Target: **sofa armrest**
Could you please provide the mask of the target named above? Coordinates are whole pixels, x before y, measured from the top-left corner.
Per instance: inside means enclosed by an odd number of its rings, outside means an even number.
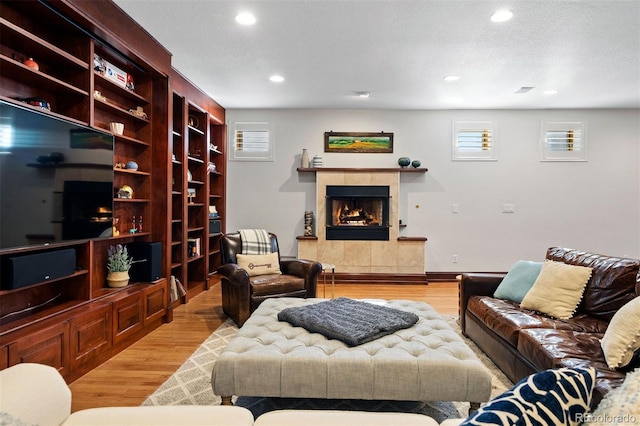
[[[320,262],[302,259],[281,259],[280,264],[282,274],[287,274],[305,278],[305,286],[307,290],[307,297],[315,297],[316,295],[317,281],[322,270],[322,266]]]
[[[459,318],[462,331],[465,333],[465,314],[469,298],[474,295],[487,296],[492,296],[498,286],[506,275],[506,273],[462,273],[459,285]]]
[[[61,425],[71,413],[71,392],[65,381],[56,369],[50,366],[32,363],[21,363],[0,371],[0,412],[7,413],[21,424],[36,425]]]

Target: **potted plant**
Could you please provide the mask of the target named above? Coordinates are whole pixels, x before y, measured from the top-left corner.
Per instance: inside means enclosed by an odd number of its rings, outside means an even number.
[[[126,247],[121,244],[117,244],[116,246],[109,246],[108,253],[107,269],[108,271],[107,280],[109,287],[123,287],[127,285],[129,281],[129,270],[133,262],[132,258],[129,254]]]

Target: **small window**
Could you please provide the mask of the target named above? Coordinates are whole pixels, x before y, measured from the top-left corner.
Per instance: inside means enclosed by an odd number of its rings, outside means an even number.
[[[585,123],[581,122],[543,122],[542,129],[542,138],[541,142],[542,150],[542,161],[586,161],[586,152]]]
[[[495,161],[495,144],[493,136],[493,126],[491,122],[469,122],[459,121],[454,123],[453,128],[452,153],[452,160],[457,161]]]
[[[230,150],[231,156],[230,160],[235,161],[274,161],[273,148],[273,143],[271,139],[271,127],[269,123],[263,122],[236,122],[234,126],[234,131],[230,138]]]

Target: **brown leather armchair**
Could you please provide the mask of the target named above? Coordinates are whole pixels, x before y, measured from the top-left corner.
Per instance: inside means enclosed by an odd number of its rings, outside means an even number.
[[[319,262],[299,259],[281,259],[276,235],[269,232],[272,253],[278,253],[280,264],[281,275],[272,274],[268,275],[250,276],[246,270],[237,265],[236,254],[242,254],[242,241],[239,233],[230,233],[223,236],[220,243],[221,249],[222,265],[217,271],[221,278],[223,311],[241,327],[253,311],[266,299],[277,297],[315,297],[318,278],[322,270],[322,266]]]

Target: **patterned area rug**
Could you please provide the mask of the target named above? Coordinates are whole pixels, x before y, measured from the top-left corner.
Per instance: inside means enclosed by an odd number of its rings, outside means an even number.
[[[219,405],[222,399],[211,391],[211,374],[215,361],[223,349],[236,334],[238,329],[232,320],[227,320],[206,339],[201,345],[169,379],[144,401],[142,405]],[[436,401],[423,402],[401,401],[375,401],[280,398],[248,397],[234,398],[234,404],[248,408],[256,418],[266,412],[279,409],[319,409],[352,410],[387,412],[410,412],[428,415],[439,422],[449,418],[467,417],[469,404],[462,402]],[[509,380],[474,343],[462,336],[456,317],[444,315],[448,323],[464,340],[488,369],[492,376],[492,397],[497,396],[513,385]]]

